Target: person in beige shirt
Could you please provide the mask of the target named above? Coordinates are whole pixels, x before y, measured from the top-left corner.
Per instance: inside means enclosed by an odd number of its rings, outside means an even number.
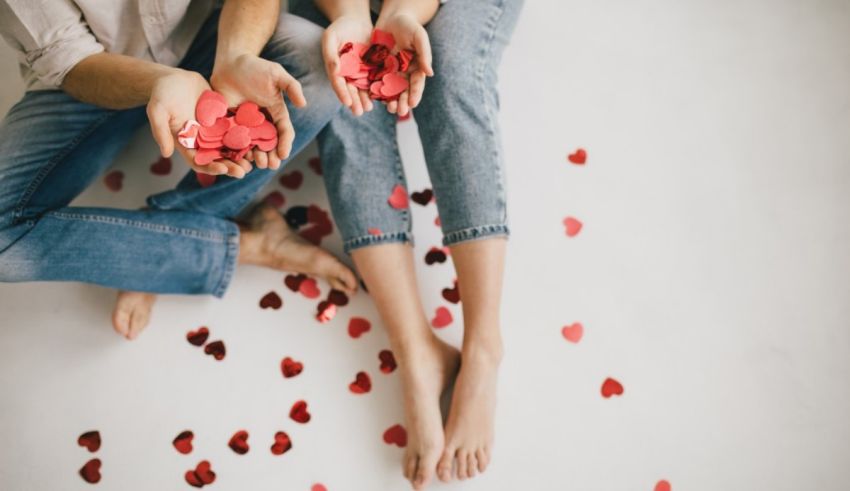
[[[299,17],[281,11],[280,0],[227,0],[222,4],[209,0],[51,0],[0,0],[0,33],[17,54],[28,91],[0,122],[0,281],[77,281],[102,285],[120,290],[113,316],[114,329],[131,340],[146,326],[154,292],[224,295],[237,263],[248,263],[324,277],[336,288],[352,293],[357,288],[354,274],[333,256],[297,236],[274,208],[260,206],[251,211],[243,227],[233,220],[285,162],[312,140],[341,107],[325,76],[320,48],[321,28]],[[194,119],[194,106],[201,92],[211,88],[223,94],[231,108],[249,99],[268,109],[278,132],[278,146],[267,153],[256,149],[237,162],[221,160],[200,168],[191,162],[192,151],[175,144],[175,135],[187,120]],[[179,150],[192,169],[174,189],[148,197],[146,210],[130,210],[68,206],[71,201],[106,170],[146,120],[164,158]]]

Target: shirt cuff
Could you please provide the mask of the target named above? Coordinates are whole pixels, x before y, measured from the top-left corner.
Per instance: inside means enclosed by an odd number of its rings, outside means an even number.
[[[60,88],[65,77],[70,70],[86,57],[103,52],[104,48],[90,33],[86,35],[70,39],[60,40],[38,50],[27,52],[26,57],[29,65],[41,85],[54,88]]]

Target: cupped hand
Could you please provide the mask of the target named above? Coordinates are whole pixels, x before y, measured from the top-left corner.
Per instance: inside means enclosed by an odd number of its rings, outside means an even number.
[[[397,49],[412,51],[415,56],[408,71],[409,75],[409,88],[399,95],[398,101],[391,101],[387,103],[387,110],[400,116],[406,116],[412,108],[416,107],[421,100],[424,90],[426,77],[433,76],[431,46],[427,31],[412,14],[398,12],[379,17],[375,27],[393,35]]]
[[[367,90],[362,90],[350,83],[346,82],[345,78],[340,75],[340,58],[339,51],[343,44],[350,42],[369,44],[372,30],[372,24],[368,16],[344,15],[334,20],[324,31],[322,39],[322,49],[327,75],[334,91],[342,104],[350,109],[352,113],[358,116],[373,109],[373,103]]]

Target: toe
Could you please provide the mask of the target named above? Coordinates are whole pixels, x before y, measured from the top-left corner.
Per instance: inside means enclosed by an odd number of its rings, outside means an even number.
[[[356,277],[350,269],[338,260],[330,256],[327,266],[325,268],[323,276],[325,276],[334,288],[350,294],[355,292],[358,287]]]
[[[130,341],[136,339],[141,332],[147,325],[149,321],[149,313],[146,309],[146,306],[139,305],[132,313],[130,319],[129,329],[127,337]]]
[[[467,470],[467,452],[460,450],[458,450],[457,455],[457,475],[459,480],[464,480],[468,477]]]
[[[483,473],[486,469],[489,463],[489,458],[487,453],[484,449],[480,449],[476,452],[476,456],[478,464],[478,471]]]
[[[413,480],[415,489],[424,489],[430,482],[435,471],[440,454],[437,452],[433,452],[429,455],[426,455],[420,458],[419,461],[414,480]]]
[[[121,301],[121,295],[120,293],[112,315],[112,323],[115,331],[121,335],[126,337],[129,331],[131,312],[125,308]]]
[[[412,482],[416,469],[417,458],[414,454],[406,455],[403,467],[403,474],[405,478]]]
[[[452,466],[453,463],[454,449],[447,448],[443,453],[437,465],[437,473],[440,480],[444,482],[447,482],[451,480]]]
[[[476,456],[475,452],[469,452],[467,456],[467,477],[472,478],[477,474],[477,469],[478,465]]]

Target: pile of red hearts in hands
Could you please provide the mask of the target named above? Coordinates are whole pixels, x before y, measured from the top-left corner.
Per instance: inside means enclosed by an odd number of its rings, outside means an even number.
[[[201,95],[196,104],[195,113],[196,120],[188,120],[178,134],[178,142],[186,148],[197,150],[194,159],[195,165],[204,166],[218,159],[228,159],[236,163],[254,148],[266,152],[276,148],[278,141],[277,129],[268,116],[257,104],[249,101],[244,102],[236,108],[229,108],[224,97],[216,91],[206,90]]]
[[[362,90],[368,90],[372,99],[386,101],[398,100],[399,96],[408,88],[409,84],[406,74],[414,57],[414,53],[408,50],[403,50],[393,53],[395,46],[395,40],[392,34],[375,28],[371,36],[370,45],[352,42],[345,43],[340,50],[340,67],[339,74],[356,87]]]

